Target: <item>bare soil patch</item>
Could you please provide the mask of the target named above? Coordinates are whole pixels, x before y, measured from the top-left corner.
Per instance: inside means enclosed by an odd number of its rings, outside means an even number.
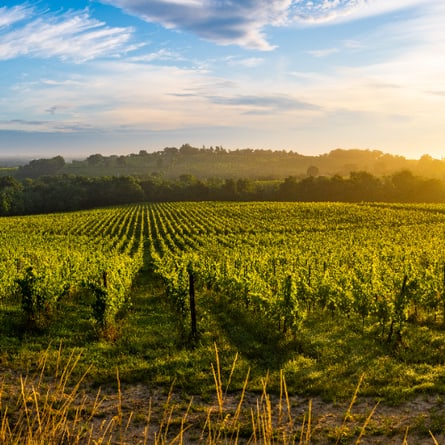
[[[174,389],[169,392],[162,388],[139,384],[119,384],[115,387],[94,388],[83,381],[78,388],[64,383],[62,379],[46,378],[41,375],[31,377],[21,377],[16,371],[3,369],[0,378],[0,415],[3,422],[7,419],[12,430],[20,417],[23,409],[43,418],[41,410],[48,409],[68,404],[74,418],[83,417],[84,438],[73,443],[104,443],[117,444],[177,443],[181,440],[185,443],[271,443],[262,441],[260,434],[267,436],[274,443],[329,444],[412,444],[416,445],[445,444],[445,402],[443,396],[421,395],[395,406],[379,403],[375,399],[359,397],[355,400],[336,403],[327,402],[318,397],[308,398],[297,396],[247,392],[233,392],[226,394],[218,401],[217,392],[209,399],[186,396]]]

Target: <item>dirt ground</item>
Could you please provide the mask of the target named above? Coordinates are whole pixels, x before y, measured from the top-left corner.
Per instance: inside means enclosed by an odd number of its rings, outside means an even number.
[[[105,443],[118,445],[163,444],[180,443],[193,444],[284,443],[329,445],[333,444],[394,445],[424,445],[445,444],[445,402],[443,396],[419,395],[414,399],[396,406],[389,406],[371,399],[358,397],[350,407],[352,401],[341,403],[328,403],[316,397],[311,399],[289,395],[283,397],[249,392],[222,394],[219,403],[217,396],[207,399],[186,396],[174,391],[169,394],[160,388],[154,388],[141,384],[124,384],[116,388],[92,388],[85,384],[77,388],[70,387],[61,380],[46,380],[39,376],[24,379],[11,371],[0,369],[0,425],[7,419],[12,430],[22,410],[40,411],[36,417],[44,419],[45,408],[53,416],[66,404],[70,406],[67,418],[82,418],[83,440],[77,433],[77,442],[63,442],[80,444]]]
[[[118,413],[117,407],[121,398],[121,413],[125,429],[125,443],[134,444],[152,443],[160,424],[169,422],[169,436],[172,440],[181,429],[186,430],[182,437],[185,443],[210,443],[210,438],[219,443],[264,443],[259,440],[259,431],[266,431],[270,419],[272,428],[271,439],[274,443],[321,444],[353,444],[374,445],[407,444],[418,445],[445,444],[445,403],[441,397],[423,395],[397,406],[386,406],[371,399],[357,398],[352,406],[350,402],[336,404],[325,402],[318,398],[309,399],[291,396],[286,401],[284,397],[244,393],[236,429],[232,426],[241,398],[241,393],[224,395],[221,412],[217,400],[202,400],[198,397],[187,400],[174,392],[169,398],[159,390],[153,390],[139,384],[121,387],[120,397],[115,393],[102,393],[101,415],[110,418]],[[257,425],[257,442],[252,438],[253,430],[252,423]],[[147,434],[147,423],[150,427]]]

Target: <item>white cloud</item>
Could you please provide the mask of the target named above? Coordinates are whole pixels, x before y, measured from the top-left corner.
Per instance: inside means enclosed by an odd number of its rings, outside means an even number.
[[[149,63],[155,61],[183,61],[186,59],[179,53],[165,49],[161,49],[158,51],[147,54],[133,57],[128,60],[134,62],[144,62]]]
[[[58,57],[64,60],[72,60],[76,62],[81,62],[103,56],[114,56],[135,48],[129,43],[133,32],[131,28],[112,28],[107,26],[102,22],[92,19],[86,11],[70,12],[59,15],[47,14],[40,14],[36,19],[28,14],[26,22],[18,24],[12,28],[0,29],[0,60],[6,60],[25,55],[38,58]],[[7,17],[13,15],[15,8],[3,11]],[[14,14],[25,14],[26,10],[20,9]]]
[[[167,28],[185,30],[194,33],[202,38],[224,45],[234,44],[253,49],[267,51],[275,47],[267,41],[263,28],[269,25],[281,25],[286,22],[288,9],[293,0],[207,0],[203,1],[189,0],[153,0],[149,2],[141,2],[137,0],[103,0],[106,2],[122,9],[147,21],[160,23]]]
[[[254,57],[244,58],[240,58],[232,56],[226,58],[226,61],[228,65],[233,66],[238,66],[246,68],[253,68],[257,67],[261,65],[265,62],[265,58]]]
[[[27,17],[32,13],[32,9],[24,6],[15,6],[11,8],[4,7],[0,7],[0,28],[9,26],[17,22],[19,22]]]
[[[409,7],[431,4],[429,0],[235,0],[152,0],[148,2],[142,2],[138,0],[102,0],[103,2],[121,8],[128,13],[137,16],[146,21],[159,23],[167,28],[189,31],[205,39],[224,45],[234,44],[252,49],[266,51],[276,48],[267,38],[266,29],[270,26],[280,27],[294,24],[305,25],[317,25],[344,22],[387,13]]]
[[[316,50],[311,50],[307,51],[307,54],[311,55],[311,56],[319,58],[324,57],[337,53],[340,50],[337,48],[328,48],[324,49]]]
[[[323,0],[319,1],[305,0],[297,0],[293,2],[290,15],[290,20],[297,23],[309,25],[316,25],[332,23],[340,23],[383,14],[410,7],[430,4],[430,0]]]

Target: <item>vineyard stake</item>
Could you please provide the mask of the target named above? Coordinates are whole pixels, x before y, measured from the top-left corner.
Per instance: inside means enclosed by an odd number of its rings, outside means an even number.
[[[445,263],[443,266],[443,286],[442,293],[441,298],[442,296],[443,310],[443,324],[445,324]]]
[[[189,295],[191,322],[191,335],[192,339],[196,339],[197,335],[196,309],[195,300],[195,287],[193,271],[190,264],[187,269],[189,276]]]

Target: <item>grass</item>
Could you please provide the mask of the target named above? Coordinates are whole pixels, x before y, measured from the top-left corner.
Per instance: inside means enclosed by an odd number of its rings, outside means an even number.
[[[115,333],[106,340],[98,336],[86,307],[73,300],[64,305],[45,328],[38,332],[23,332],[21,314],[12,306],[4,306],[0,312],[0,366],[3,376],[0,408],[3,443],[89,443],[133,443],[129,437],[137,426],[141,443],[180,443],[186,441],[205,443],[308,443],[315,437],[326,438],[327,443],[355,443],[362,433],[376,437],[406,436],[406,427],[395,426],[390,417],[378,417],[382,407],[400,407],[419,396],[436,398],[437,402],[425,415],[414,416],[409,426],[409,434],[433,439],[444,433],[443,410],[445,391],[444,332],[441,326],[406,325],[402,344],[388,344],[380,338],[380,328],[369,323],[363,331],[360,320],[335,318],[329,313],[315,312],[306,319],[297,335],[282,336],[274,322],[264,317],[253,317],[241,307],[216,298],[208,291],[198,290],[198,318],[199,340],[189,342],[187,320],[180,323],[177,315],[165,299],[162,284],[147,270],[142,270],[132,292],[132,305],[121,317]],[[134,396],[125,396],[125,390],[140,385],[145,388],[144,409],[135,408]],[[358,397],[366,402],[357,414],[352,411]],[[319,413],[322,406],[330,407],[327,412]],[[296,409],[297,399],[305,402]],[[7,386],[15,378],[16,386]]]
[[[249,373],[245,376],[243,387],[235,396],[228,392],[236,369],[237,356],[233,362],[230,373],[224,377],[217,347],[215,345],[215,358],[211,368],[214,384],[214,402],[206,405],[196,405],[192,399],[186,404],[180,403],[171,389],[165,397],[147,400],[143,410],[136,412],[128,409],[118,371],[116,375],[116,392],[113,397],[98,390],[96,394],[85,394],[86,373],[77,380],[72,378],[82,356],[73,354],[64,363],[61,348],[57,357],[56,369],[48,374],[48,363],[51,359],[49,350],[43,354],[39,372],[27,377],[17,376],[16,392],[13,396],[7,390],[12,380],[4,378],[0,387],[0,442],[6,445],[21,444],[38,445],[67,444],[71,445],[126,444],[153,444],[157,445],[195,443],[236,445],[245,443],[256,444],[291,444],[308,445],[313,443],[328,444],[359,444],[364,437],[372,437],[376,432],[373,420],[380,403],[367,407],[366,411],[357,412],[355,407],[365,376],[360,378],[348,405],[342,413],[338,410],[320,416],[315,410],[311,398],[304,410],[297,411],[288,389],[285,377],[281,372],[279,395],[274,396],[268,393],[268,377],[262,379],[262,391],[257,394],[253,404],[248,391]],[[432,430],[425,431],[434,444],[438,442]],[[403,433],[403,443],[408,444],[408,427]],[[434,422],[443,419],[437,411]],[[331,418],[329,425],[324,422],[327,417]]]

